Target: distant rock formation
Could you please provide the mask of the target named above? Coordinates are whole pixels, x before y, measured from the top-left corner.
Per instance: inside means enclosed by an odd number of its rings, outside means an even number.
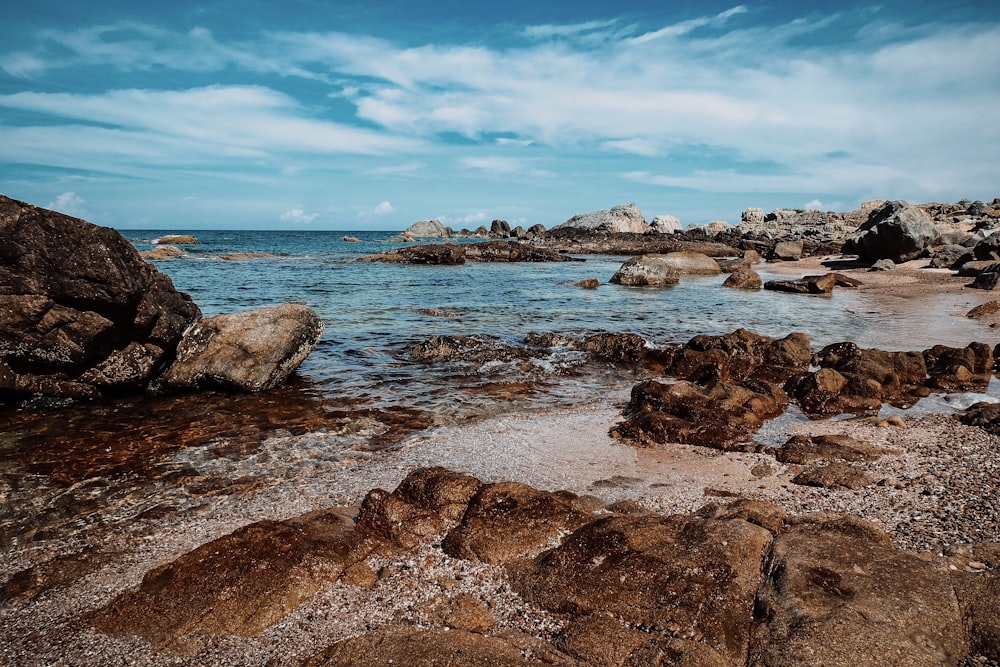
[[[574,216],[554,229],[574,228],[606,233],[615,233],[620,232],[641,234],[649,231],[650,227],[634,203],[629,203],[613,207],[609,210],[600,210]]]
[[[189,245],[198,244],[199,240],[193,235],[165,235],[154,240],[153,244]]]
[[[682,230],[682,226],[680,220],[676,217],[672,215],[659,215],[654,218],[650,224],[650,231],[662,234],[670,234],[678,232]]]
[[[153,249],[140,252],[139,254],[143,259],[150,260],[160,260],[173,259],[185,255],[184,251],[173,245],[160,245]]]
[[[443,238],[452,236],[452,230],[444,225],[438,220],[431,220],[427,221],[418,221],[405,230],[404,235],[417,238]]]

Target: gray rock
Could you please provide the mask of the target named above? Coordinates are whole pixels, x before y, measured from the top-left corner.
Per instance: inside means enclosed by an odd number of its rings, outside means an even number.
[[[429,221],[420,221],[412,224],[403,234],[413,237],[451,237],[451,230],[446,227],[438,220],[431,220]]]
[[[892,201],[873,211],[866,222],[858,228],[857,234],[846,241],[843,247],[844,254],[855,254],[868,260],[890,259],[897,264],[917,258],[925,251],[938,236],[938,231],[931,219],[925,211],[901,201]]]
[[[796,261],[802,258],[803,250],[803,245],[801,241],[783,241],[776,243],[768,255],[768,261]]]
[[[689,251],[677,251],[656,256],[675,269],[681,275],[718,275],[723,271],[718,263],[712,258],[701,253]]]
[[[613,276],[609,282],[630,286],[668,286],[676,284],[679,280],[679,272],[660,255],[645,255],[628,259]]]
[[[869,271],[877,272],[886,271],[890,271],[895,269],[896,265],[892,260],[888,259],[882,259],[875,262],[869,269]]]
[[[682,227],[679,219],[672,215],[659,215],[654,218],[650,224],[650,231],[658,233],[671,234],[681,231]]]
[[[764,211],[760,208],[746,208],[741,214],[741,223],[754,223],[758,224],[764,222]]]
[[[163,387],[172,390],[190,390],[206,387],[219,387],[253,392],[267,390],[279,385],[297,368],[318,342],[324,330],[324,324],[316,312],[302,304],[285,304],[249,312],[221,315],[203,320],[186,331],[177,350],[177,357],[162,379]]]
[[[760,275],[751,269],[739,269],[728,276],[723,285],[725,287],[748,290],[757,290],[761,289],[763,283]]]
[[[607,233],[625,232],[630,233],[644,233],[649,231],[649,227],[641,213],[634,203],[630,203],[617,206],[609,210],[602,210],[576,215],[554,229],[575,228]]]
[[[996,290],[1000,284],[1000,262],[985,269],[976,276],[970,287],[977,289],[990,290]]]

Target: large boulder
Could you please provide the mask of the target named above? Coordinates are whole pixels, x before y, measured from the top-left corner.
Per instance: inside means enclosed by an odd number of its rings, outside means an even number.
[[[143,390],[169,360],[185,329],[202,315],[188,295],[176,291],[170,279],[142,260],[133,246],[116,231],[0,195],[0,397],[33,394],[83,398]]]
[[[450,237],[452,234],[451,230],[445,226],[438,220],[430,220],[428,221],[419,221],[411,225],[404,233],[404,235],[415,237]]]
[[[611,278],[609,282],[630,286],[670,286],[679,282],[679,275],[677,270],[660,255],[643,255],[627,260]]]
[[[676,217],[672,215],[658,215],[650,222],[650,231],[662,234],[672,234],[682,231],[682,226],[680,220]]]
[[[572,228],[604,233],[644,233],[650,230],[641,212],[633,202],[614,207],[609,210],[600,210],[574,216],[554,229],[563,229]]]
[[[890,201],[872,212],[866,222],[859,227],[856,234],[845,242],[843,249],[844,254],[855,254],[863,258],[872,260],[887,259],[900,263],[917,258],[933,243],[939,232],[931,219],[924,210],[901,201]]]
[[[730,274],[724,282],[723,286],[737,289],[752,290],[756,291],[761,289],[763,282],[761,276],[756,272],[749,268],[740,268]]]
[[[804,519],[777,537],[765,568],[769,575],[757,596],[755,625],[747,665],[774,667],[797,665],[957,665],[968,651],[958,602],[945,565],[918,554],[894,549],[889,536],[874,525],[856,518],[820,516]]]
[[[207,387],[218,387],[248,391],[268,390],[280,384],[297,368],[318,342],[324,330],[324,323],[315,311],[301,304],[285,304],[249,312],[222,315],[202,320],[186,332],[177,349],[176,358],[162,378],[163,387],[173,390],[191,390]]]

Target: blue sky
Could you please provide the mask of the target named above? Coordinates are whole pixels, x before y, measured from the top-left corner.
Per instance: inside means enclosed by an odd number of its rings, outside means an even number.
[[[686,224],[737,219],[743,207],[849,210],[868,198],[898,198],[915,202],[994,198],[1000,189],[1000,4],[993,2],[855,4],[607,1],[472,3],[458,0],[337,2],[314,0],[145,3],[41,0],[35,3],[8,3],[0,27],[0,193],[119,228],[403,229],[416,220],[437,218],[457,229],[505,219],[514,224],[559,224],[574,214],[634,201],[647,217],[672,213]]]

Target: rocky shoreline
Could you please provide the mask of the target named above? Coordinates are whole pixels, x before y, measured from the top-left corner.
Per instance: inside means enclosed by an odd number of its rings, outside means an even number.
[[[527,416],[507,415],[464,426],[423,431],[392,450],[318,462],[279,479],[227,478],[227,460],[305,455],[321,432],[275,434],[218,456],[219,487],[204,481],[203,500],[187,512],[156,506],[68,539],[53,534],[10,547],[0,565],[0,661],[5,664],[378,665],[390,664],[631,666],[653,664],[714,665],[994,665],[1000,662],[1000,410],[990,402],[945,414],[902,417],[885,406],[910,406],[937,392],[983,392],[994,383],[1000,349],[987,311],[982,322],[983,340],[911,350],[860,348],[848,340],[816,350],[802,333],[773,338],[742,330],[659,349],[629,333],[530,336],[522,348],[469,336],[435,337],[407,350],[411,364],[523,360],[554,346],[573,348],[633,371],[637,384],[576,411]],[[784,219],[744,214],[757,229],[641,234],[535,230],[532,242],[493,242],[469,253],[464,245],[422,246],[391,251],[402,262],[454,264],[460,261],[543,261],[637,243],[673,281],[708,258],[720,272],[731,256],[812,294],[854,288],[870,299],[903,299],[918,309],[943,295],[950,310],[985,306],[985,293],[953,270],[920,268],[947,250],[955,268],[979,260],[991,274],[989,224],[995,205],[910,208],[891,202],[872,206],[855,233],[851,218],[796,220],[804,231],[773,234],[764,226]],[[887,230],[909,219],[920,230],[925,217],[965,227],[944,245],[941,232],[892,236]],[[858,250],[864,261],[845,263],[813,229],[821,228]],[[188,325],[176,356],[199,354],[207,347],[196,327]],[[294,360],[323,330],[314,321],[290,355]],[[894,266],[890,272],[867,272],[880,253]],[[246,385],[274,386],[266,373],[243,380]],[[112,484],[96,477],[72,485]],[[639,224],[627,208],[614,213]],[[576,220],[600,226],[600,215]],[[198,388],[197,372],[182,386]]]

